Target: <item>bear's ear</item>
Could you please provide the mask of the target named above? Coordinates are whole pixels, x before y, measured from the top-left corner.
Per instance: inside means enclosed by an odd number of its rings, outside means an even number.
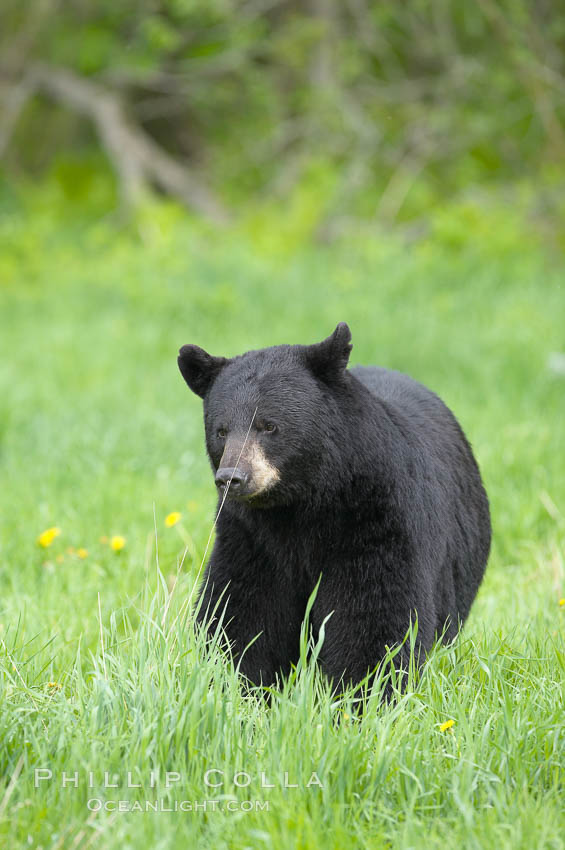
[[[334,332],[322,342],[305,347],[305,351],[307,363],[313,374],[323,380],[330,380],[342,374],[346,369],[352,347],[351,340],[351,332],[347,324],[343,322],[338,324]]]
[[[180,348],[178,359],[179,369],[190,389],[196,394],[203,397],[221,370],[229,361],[225,358],[212,356],[196,345],[185,345]]]

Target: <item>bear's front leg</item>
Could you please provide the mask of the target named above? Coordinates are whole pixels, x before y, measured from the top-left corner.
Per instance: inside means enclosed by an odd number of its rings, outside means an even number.
[[[324,627],[326,635],[317,661],[337,690],[351,684],[356,685],[375,671],[386,656],[388,648],[400,647],[394,659],[394,667],[400,673],[407,672],[409,665],[411,648],[407,634],[418,620],[414,650],[417,660],[423,661],[422,649],[427,649],[433,642],[433,617],[429,609],[418,618],[418,584],[407,580],[405,576],[388,574],[381,566],[353,564],[350,568],[346,563],[338,570],[329,569],[323,574],[312,612],[312,624],[317,634],[326,616],[330,615]],[[392,688],[389,681],[385,690],[387,696],[391,696]]]
[[[274,683],[276,671],[272,659],[272,650],[263,619],[258,616],[250,598],[240,592],[239,587],[228,580],[222,580],[212,568],[207,570],[198,604],[197,617],[198,624],[205,627],[210,638],[216,634],[219,626],[221,630],[220,645],[229,652],[240,672],[254,684],[268,685]]]
[[[243,560],[232,553],[227,564],[220,553],[215,550],[208,565],[198,605],[197,622],[205,625],[211,635],[215,633],[220,621],[234,661],[241,673],[254,684],[267,686],[275,683],[277,676],[289,674],[292,664],[297,662],[299,655],[300,630],[305,604],[298,596],[296,587],[290,587],[281,575],[272,569],[270,564],[252,558]]]

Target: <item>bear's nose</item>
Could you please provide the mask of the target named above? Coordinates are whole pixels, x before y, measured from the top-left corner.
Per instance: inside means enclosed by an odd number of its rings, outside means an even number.
[[[216,487],[222,488],[230,484],[230,489],[237,491],[244,487],[248,480],[248,475],[239,468],[227,467],[218,469],[215,478]]]

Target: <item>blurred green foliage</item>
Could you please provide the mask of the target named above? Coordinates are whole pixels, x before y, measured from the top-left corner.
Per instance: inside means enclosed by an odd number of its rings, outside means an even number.
[[[315,221],[322,235],[333,234],[351,217],[385,222],[417,221],[431,209],[480,185],[486,191],[518,180],[527,182],[535,215],[549,228],[562,219],[565,142],[565,7],[557,0],[482,0],[474,4],[451,0],[309,0],[303,4],[287,0],[114,0],[55,2],[51,0],[4,0],[0,17],[2,65],[14,78],[37,59],[95,79],[122,98],[131,119],[167,150],[200,171],[233,211],[250,203],[296,200],[303,186],[313,187],[316,208],[300,213]],[[45,100],[27,106],[8,152],[8,170],[15,175],[42,173],[60,155],[87,156],[98,143],[86,120]],[[66,184],[81,183],[77,173]],[[532,198],[540,189],[541,202]]]

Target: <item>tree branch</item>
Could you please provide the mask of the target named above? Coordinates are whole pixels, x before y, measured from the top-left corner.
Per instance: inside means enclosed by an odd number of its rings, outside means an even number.
[[[20,115],[28,101],[34,92],[34,87],[31,81],[26,76],[17,83],[6,87],[2,96],[2,121],[0,124],[0,157],[2,157],[11,139]]]
[[[226,211],[210,190],[195,176],[185,164],[178,161],[161,147],[141,128],[128,119],[123,103],[116,94],[66,69],[35,63],[20,83],[13,87],[11,117],[6,131],[6,120],[0,142],[6,146],[12,133],[20,111],[28,97],[40,91],[67,107],[88,117],[95,125],[101,142],[118,177],[124,202],[129,206],[135,205],[151,183],[213,221],[222,222],[228,218]]]

